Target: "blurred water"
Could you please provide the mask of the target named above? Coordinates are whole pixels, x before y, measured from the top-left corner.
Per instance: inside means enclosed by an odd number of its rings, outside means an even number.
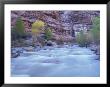
[[[20,56],[16,58],[12,58],[11,63],[11,76],[15,76],[28,77],[26,76],[35,77],[43,77],[48,76],[57,77],[70,77],[68,76],[75,77],[83,77],[81,76],[88,77],[86,76],[93,77],[100,76],[100,62],[99,60],[95,60],[98,56],[93,53],[94,52],[87,48],[83,48],[76,45],[72,46],[68,46],[66,45],[63,47],[59,47],[61,48],[55,47],[47,47],[44,49],[39,50],[41,51],[31,52],[23,52]]]

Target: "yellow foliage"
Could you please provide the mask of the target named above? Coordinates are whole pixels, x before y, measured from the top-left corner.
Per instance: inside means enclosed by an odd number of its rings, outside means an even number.
[[[39,29],[40,28],[44,27],[45,23],[42,21],[38,21],[38,20],[32,24],[32,29],[35,28]]]
[[[38,34],[42,32],[43,30],[42,29],[45,25],[46,24],[42,21],[38,21],[38,20],[32,24],[32,33],[37,35]]]
[[[32,33],[35,34],[41,33],[40,32],[40,30],[36,29],[32,29]]]

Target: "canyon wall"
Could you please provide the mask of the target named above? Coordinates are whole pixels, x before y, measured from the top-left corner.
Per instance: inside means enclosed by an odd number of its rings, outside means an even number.
[[[62,34],[66,35],[66,34],[71,36],[74,37],[76,33],[82,31],[80,30],[84,30],[87,31],[91,29],[93,18],[99,16],[100,14],[100,12],[98,11],[11,11],[11,27],[13,28],[14,25],[15,27],[16,19],[19,17],[21,17],[24,22],[25,26],[25,30],[26,32],[30,32],[31,31],[32,23],[33,23],[37,20],[42,20],[47,26],[51,27],[51,28],[53,32],[54,33],[58,35],[64,35]]]

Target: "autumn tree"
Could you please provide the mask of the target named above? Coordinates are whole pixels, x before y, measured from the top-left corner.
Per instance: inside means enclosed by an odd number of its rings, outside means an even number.
[[[35,21],[32,25],[32,30],[33,40],[34,46],[36,42],[38,37],[40,34],[41,33],[43,32],[43,27],[44,29],[45,23],[43,21],[39,20]]]

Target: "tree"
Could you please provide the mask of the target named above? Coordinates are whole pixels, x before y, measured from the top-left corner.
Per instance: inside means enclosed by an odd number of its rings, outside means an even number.
[[[94,18],[92,28],[91,30],[85,33],[82,31],[76,36],[76,42],[81,46],[86,46],[92,43],[97,44],[101,43],[100,42],[100,19],[101,18],[98,17]]]
[[[22,17],[19,17],[16,22],[15,27],[16,28],[14,28],[16,33],[21,37],[24,36],[25,32],[24,30],[25,30],[24,24],[21,18]]]
[[[81,31],[81,32],[77,34],[76,39],[76,41],[79,45],[80,46],[82,47],[87,45],[87,40],[86,42],[87,38],[86,40],[86,33],[85,35],[83,31]]]
[[[43,26],[44,28],[45,23],[42,21],[38,20],[32,24],[32,33],[35,35],[37,35],[41,33],[42,31]]]
[[[14,27],[13,28],[12,30],[11,28],[11,32],[12,40],[20,39],[21,38],[25,35],[25,30],[24,32],[25,29],[24,24],[21,18],[19,17],[18,17]]]
[[[90,32],[91,32],[93,39],[94,44],[95,43],[99,43],[100,41],[100,18],[99,17],[95,17],[93,20],[93,24],[92,28]]]
[[[45,31],[45,36],[46,40],[50,40],[52,37],[52,32],[50,28],[47,28]]]
[[[32,28],[33,40],[33,45],[35,46],[36,45],[36,41],[38,41],[38,37],[41,32],[43,32],[43,28],[45,25],[46,24],[42,21],[38,20],[36,21],[32,24]]]

